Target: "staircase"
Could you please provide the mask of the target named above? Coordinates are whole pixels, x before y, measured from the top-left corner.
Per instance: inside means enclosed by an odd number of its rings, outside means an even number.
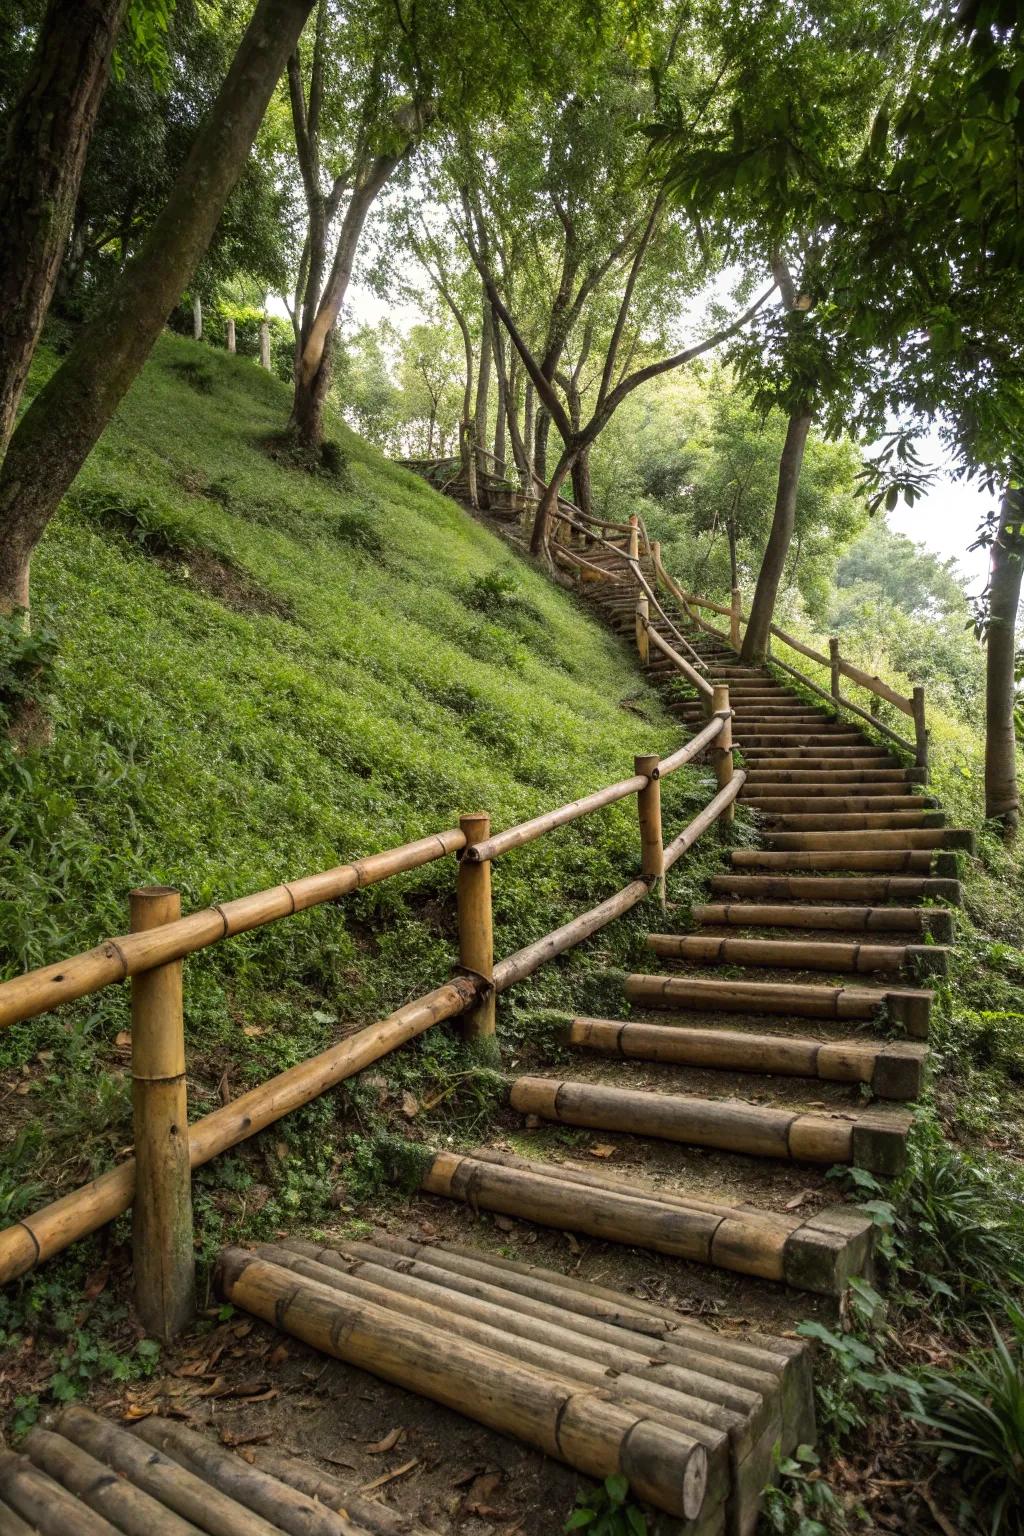
[[[733,1334],[651,1301],[560,1272],[566,1250],[541,1246],[547,1267],[499,1256],[484,1224],[474,1245],[375,1233],[367,1240],[321,1246],[292,1241],[223,1256],[219,1281],[222,1297],[316,1347],[509,1433],[593,1476],[623,1471],[639,1497],[673,1516],[687,1536],[750,1536],[775,1453],[815,1439],[808,1357],[785,1323],[840,1297],[852,1276],[871,1274],[872,1224],[826,1175],[838,1165],[886,1179],[900,1174],[927,1065],[931,982],[946,971],[961,857],[972,850],[972,834],[950,827],[920,777],[859,729],[777,680],[770,666],[742,666],[734,652],[668,603],[654,625],[714,681],[729,683],[734,739],[748,774],[741,798],[762,837],[757,847],[733,847],[707,896],[648,936],[649,967],[624,980],[621,1016],[567,1018],[559,1069],[516,1077],[509,1089],[516,1143],[432,1154],[421,1181],[432,1231],[458,1206],[538,1229],[625,1247],[705,1276],[704,1295],[751,1325]],[[594,582],[580,588],[615,630],[634,632],[634,590]],[[673,662],[653,658],[647,672],[671,690],[670,707],[692,735],[704,721],[702,701],[682,695]],[[591,566],[621,569],[621,557],[596,547],[585,552]],[[772,1333],[771,1290],[785,1298]]]

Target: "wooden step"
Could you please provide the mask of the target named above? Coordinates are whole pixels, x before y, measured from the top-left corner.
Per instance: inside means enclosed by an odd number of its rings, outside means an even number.
[[[795,1016],[799,1018],[886,1020],[901,1026],[910,1038],[927,1039],[932,993],[926,990],[905,988],[871,988],[857,985],[839,986],[788,981],[739,980],[651,974],[631,974],[624,981],[624,995],[629,1002],[645,1007]]]
[[[798,871],[816,870],[849,873],[859,871],[893,873],[908,873],[956,879],[958,874],[957,855],[927,850],[876,849],[780,851],[760,849],[735,849],[730,854],[730,861],[735,868]]]
[[[405,1244],[396,1254],[393,1241],[381,1235],[378,1245],[333,1249],[302,1242],[263,1246],[254,1254],[226,1249],[217,1274],[224,1298],[337,1357],[369,1356],[371,1369],[477,1421],[512,1434],[599,1480],[611,1469],[627,1477],[636,1496],[689,1523],[681,1529],[696,1536],[748,1536],[755,1526],[760,1492],[771,1473],[770,1438],[784,1445],[814,1424],[807,1411],[804,1370],[798,1358],[757,1335],[744,1355],[712,1354],[717,1337],[674,1314],[654,1316],[629,1297],[600,1291],[556,1274],[478,1255]],[[439,1184],[448,1162],[456,1175],[460,1159],[441,1153],[435,1162]]]
[[[974,852],[976,843],[975,834],[968,829],[927,829],[881,830],[814,832],[769,832],[766,836],[766,846],[773,850],[912,849],[920,850],[941,849]]]
[[[748,791],[766,786],[791,785],[799,787],[819,785],[832,786],[832,794],[845,793],[850,785],[855,787],[849,792],[863,793],[859,786],[867,784],[900,784],[912,782],[907,778],[907,770],[897,767],[852,766],[845,761],[833,767],[779,767],[756,764],[748,770],[746,787]]]
[[[948,950],[945,946],[843,942],[831,940],[749,938],[651,933],[647,939],[647,948],[660,957],[702,966],[723,965],[824,971],[830,973],[893,973],[909,970],[919,975],[945,974],[948,967]]]
[[[848,815],[862,813],[900,812],[934,808],[936,802],[931,797],[911,793],[911,786],[906,786],[906,793],[869,796],[854,795],[840,796],[823,795],[813,798],[812,809],[814,814]],[[759,796],[751,798],[745,797],[743,803],[767,816],[809,814],[807,795]]]
[[[571,1020],[567,1041],[571,1046],[634,1060],[694,1066],[707,1069],[803,1077],[835,1082],[865,1084],[880,1099],[911,1100],[920,1095],[928,1049],[920,1042],[876,1040],[861,1036],[836,1040],[687,1025],[683,1026],[582,1017]]]
[[[734,903],[701,903],[690,910],[695,923],[707,926],[754,927],[817,929],[836,931],[877,932],[905,932],[929,935],[936,940],[947,941],[952,938],[953,924],[952,915],[947,909],[938,907],[822,905],[791,903]],[[820,881],[820,885],[828,887],[844,883],[840,881]],[[827,890],[821,893],[822,901],[835,894]]]
[[[2,1532],[37,1531],[70,1536],[116,1536],[120,1533],[178,1536],[215,1531],[225,1536],[267,1536],[283,1531],[322,1536],[427,1536],[423,1526],[329,1478],[338,1495],[333,1508],[302,1489],[301,1482],[319,1479],[314,1467],[294,1456],[276,1458],[286,1475],[269,1475],[207,1437],[174,1421],[157,1417],[145,1418],[129,1431],[76,1404],[64,1408],[50,1430],[33,1429],[23,1443],[25,1455],[0,1454],[0,1511],[9,1506],[26,1524],[0,1524]],[[345,1517],[333,1512],[344,1506]]]
[[[886,749],[863,743],[859,745],[847,746],[843,745],[818,748],[782,745],[767,747],[750,746],[747,750],[751,761],[767,761],[776,760],[784,767],[799,768],[803,762],[812,765],[819,762],[831,763],[863,758],[883,766],[902,766]]]
[[[945,827],[946,816],[941,812],[928,809],[899,809],[822,813],[816,809],[797,812],[763,812],[769,832],[798,831],[900,830],[910,828]]]
[[[743,897],[761,897],[774,901],[843,901],[881,903],[890,900],[902,901],[939,900],[958,905],[962,904],[962,887],[958,880],[921,877],[885,876],[835,877],[791,876],[748,876],[723,872],[712,877],[709,883],[711,891]]]
[[[715,1202],[675,1186],[670,1190],[569,1165],[536,1161],[511,1154],[480,1151],[468,1156],[439,1153],[423,1184],[429,1192],[503,1214],[613,1242],[627,1243],[693,1262],[789,1284],[821,1294],[840,1295],[850,1275],[870,1271],[872,1236],[864,1216],[850,1207],[837,1206],[805,1218],[728,1200]],[[726,1335],[713,1333],[707,1343],[689,1334],[682,1339],[691,1368],[709,1369],[702,1356],[705,1347],[729,1366],[746,1362],[718,1356],[719,1345],[729,1343]],[[636,1302],[624,1297],[622,1324],[629,1325]],[[346,1244],[346,1251],[361,1251],[362,1244]]]
[[[850,1164],[890,1178],[902,1172],[906,1161],[906,1138],[914,1117],[906,1111],[888,1106],[853,1110],[840,1114],[811,1111],[802,1113],[732,1100],[724,1100],[533,1076],[513,1081],[510,1097],[513,1109],[557,1123],[662,1139],[746,1155],[808,1162],[821,1165]]]
[[[763,771],[755,767],[747,768],[747,781],[740,795],[744,802],[799,797],[802,802],[815,807],[823,800],[853,798],[868,801],[913,795],[915,784],[895,779],[870,780],[858,782],[850,780],[846,767],[839,765],[834,774],[823,774],[821,783],[792,783],[784,769],[778,777],[759,782],[756,777]],[[751,778],[755,780],[751,790]]]

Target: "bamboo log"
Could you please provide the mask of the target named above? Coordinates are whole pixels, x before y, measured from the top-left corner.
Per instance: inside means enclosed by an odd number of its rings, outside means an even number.
[[[358,1525],[344,1513],[326,1508],[307,1495],[280,1481],[183,1425],[155,1416],[140,1421],[134,1431],[141,1439],[194,1476],[213,1486],[247,1511],[253,1512],[290,1536],[361,1536]]]
[[[820,653],[788,634],[773,623],[770,632],[800,654],[824,666],[830,666],[830,658]]]
[[[914,710],[913,701],[900,694],[876,675],[868,674],[846,659],[840,656],[838,660],[839,672],[844,676],[865,689],[875,696],[886,700],[905,714],[913,716]]]
[[[195,1278],[181,961],[177,961],[135,977],[132,983],[132,1084],[137,1193],[133,1205],[133,1274],[136,1311],[145,1330],[168,1343],[188,1326],[195,1312]],[[133,931],[150,930],[180,918],[180,893],[164,887],[152,887],[131,892],[131,924]]]
[[[244,1457],[265,1472],[336,1511],[346,1511],[371,1536],[428,1536],[428,1532],[409,1515],[357,1494],[349,1493],[338,1479],[319,1470],[298,1456],[273,1450],[263,1445],[246,1450]]]
[[[0,1452],[0,1497],[41,1536],[121,1536],[116,1527],[82,1503],[25,1457],[9,1452]]]
[[[636,561],[639,557],[639,533],[638,520],[635,514],[630,516],[629,521],[628,556],[631,561]]]
[[[515,1261],[490,1252],[485,1260],[477,1249],[451,1244],[405,1239],[379,1230],[375,1235],[375,1244],[401,1257],[415,1259],[428,1255],[430,1262],[455,1274],[500,1284],[520,1297],[548,1303],[558,1309],[615,1326],[623,1326],[687,1349],[711,1350],[716,1359],[765,1371],[771,1362],[793,1362],[804,1371],[808,1362],[806,1346],[776,1335],[753,1333],[734,1338],[687,1319],[674,1309],[621,1293],[582,1278]]]
[[[24,1449],[33,1463],[99,1515],[109,1520],[125,1536],[203,1536],[200,1527],[181,1518],[62,1435],[36,1428],[25,1438]]]
[[[496,1033],[496,995],[493,984],[494,963],[491,867],[489,860],[471,861],[463,858],[459,866],[457,886],[457,901],[460,966],[471,976],[479,977],[483,983],[480,998],[464,1016],[463,1033],[467,1041],[490,1039]],[[466,814],[460,817],[460,828],[466,839],[467,847],[485,841],[490,835],[490,814],[485,812]]]
[[[653,1325],[649,1317],[626,1314],[613,1322],[566,1304],[565,1294],[549,1286],[547,1300],[529,1296],[509,1285],[505,1272],[481,1260],[467,1266],[478,1273],[469,1274],[444,1263],[439,1251],[425,1247],[418,1253],[404,1253],[400,1240],[391,1239],[391,1247],[381,1245],[364,1241],[346,1242],[336,1259],[365,1262],[374,1272],[379,1268],[430,1281],[450,1292],[490,1301],[528,1317],[570,1328],[590,1339],[625,1345],[652,1360],[673,1363],[723,1382],[734,1384],[771,1402],[778,1393],[778,1379],[768,1359],[747,1350],[739,1360],[720,1356],[717,1334],[690,1328],[678,1339],[662,1325]],[[330,1252],[299,1240],[292,1240],[285,1246],[313,1257]]]
[[[703,750],[720,735],[724,727],[724,720],[715,715],[702,730],[680,749],[661,760],[659,767],[659,775],[662,779],[682,766],[698,757]]]
[[[0,1499],[0,1536],[34,1536],[33,1528],[26,1522],[4,1501]]]
[[[513,1109],[560,1123],[660,1138],[758,1156],[785,1158],[789,1157],[789,1128],[796,1117],[793,1112],[726,1100],[713,1100],[690,1095],[654,1093],[612,1086],[524,1076],[512,1084],[510,1099]]]
[[[713,691],[710,683],[663,638],[653,624],[648,621],[646,630],[647,634],[657,649],[670,659],[676,667],[687,679],[703,698],[711,700]]]
[[[840,680],[842,667],[838,637],[829,637],[829,643],[830,689],[833,699],[840,702],[841,696]]]
[[[390,1309],[413,1322],[444,1331],[456,1315],[460,1336],[467,1342],[564,1379],[604,1389],[612,1400],[633,1406],[642,1405],[653,1420],[713,1454],[722,1454],[725,1436],[742,1436],[745,1428],[740,1416],[752,1418],[758,1430],[766,1417],[760,1395],[651,1357],[643,1351],[596,1341],[562,1323],[541,1322],[501,1303],[454,1293],[445,1286],[404,1273],[347,1259],[330,1250],[305,1251],[315,1245],[265,1245],[257,1249],[258,1257],[339,1292],[346,1297]]]
[[[641,874],[652,888],[657,886],[664,906],[664,855],[658,754],[648,754],[634,757],[635,776],[645,778],[645,787],[638,792],[638,815],[641,845]]]
[[[70,1405],[61,1412],[56,1424],[57,1431],[169,1509],[211,1536],[279,1536],[278,1528],[238,1504],[219,1490],[180,1466],[177,1462],[146,1445],[132,1434],[78,1405]]]
[[[510,1433],[593,1477],[624,1474],[638,1496],[673,1515],[694,1519],[701,1509],[706,1483],[707,1460],[702,1446],[575,1384],[468,1343],[446,1325],[445,1330],[416,1326],[390,1310],[340,1297],[334,1290],[310,1281],[298,1281],[288,1271],[234,1248],[223,1251],[218,1268],[218,1287],[224,1298],[329,1354],[417,1392],[501,1432]]]
[[[794,677],[805,687],[831,702],[838,702],[841,708],[856,715],[870,724],[872,728],[894,741],[906,750],[914,752],[914,745],[908,741],[884,722],[871,716],[869,712],[845,697],[840,697],[834,701],[828,692],[789,664],[773,656],[772,664]]]
[[[636,600],[635,615],[635,634],[639,661],[641,666],[646,667],[650,661],[650,644],[648,636],[650,625],[650,607],[648,598],[644,595],[640,595]]]
[[[474,1003],[480,985],[468,978],[457,978],[313,1057],[281,1073],[189,1126],[190,1166],[195,1169],[338,1084],[437,1023],[459,1015]],[[80,1238],[92,1233],[130,1208],[134,1196],[135,1162],[130,1160],[0,1232],[0,1285],[19,1276]]]
[[[647,880],[640,879],[632,882],[607,900],[540,939],[526,946],[499,962],[494,969],[495,990],[499,993],[528,976],[553,957],[578,944],[639,903],[649,892]]]
[[[620,781],[491,836],[480,842],[467,847],[463,856],[463,862],[480,862],[494,859],[511,850],[522,846],[554,829],[639,792],[646,787],[646,778],[636,773],[633,777]]]
[[[126,978],[185,957],[228,936],[247,931],[339,897],[400,872],[411,870],[464,848],[464,835],[455,828],[329,870],[200,911],[155,929],[107,940],[93,949],[0,984],[0,1027],[27,1019]]]
[[[715,796],[704,809],[665,849],[664,864],[666,872],[718,818],[735,800],[746,780],[746,772],[739,770],[734,772],[730,783]]]
[[[718,1263],[717,1244],[747,1214],[710,1208],[710,1202],[681,1203],[660,1201],[645,1192],[630,1192],[592,1185],[585,1200],[575,1182],[538,1169],[509,1167],[451,1153],[439,1153],[423,1182],[426,1192],[461,1200],[475,1208],[480,1207],[557,1228],[579,1232],[606,1241],[631,1244],[695,1262]],[[787,1225],[758,1222],[756,1232],[747,1230],[722,1267],[775,1280],[783,1278],[783,1252],[788,1234]]]
[[[714,684],[712,704],[713,713],[723,719],[723,728],[716,741],[711,753],[718,786],[720,792],[727,790],[731,783],[734,771],[733,736],[733,726],[728,684]],[[722,813],[722,821],[728,824],[735,820],[735,800],[731,800]]]
[[[919,684],[913,689],[912,712],[915,725],[915,758],[916,766],[923,770],[926,778],[929,765],[929,735],[926,718],[925,687]]]

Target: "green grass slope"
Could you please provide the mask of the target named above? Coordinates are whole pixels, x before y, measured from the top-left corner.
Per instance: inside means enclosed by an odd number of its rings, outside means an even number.
[[[267,451],[287,416],[288,389],[248,363],[166,336],[71,492],[34,562],[34,623],[58,642],[48,701],[53,744],[17,759],[5,748],[0,796],[0,945],[5,975],[58,958],[125,929],[129,888],[154,881],[179,887],[188,911],[453,825],[462,810],[486,808],[500,828],[629,773],[635,751],[668,750],[681,739],[625,647],[468,515],[331,423],[342,461],[337,476],[311,475]],[[186,1016],[193,1115],[265,1077],[445,979],[454,959],[454,860],[214,948],[186,964]],[[117,988],[7,1032],[0,1041],[0,1082],[12,1111],[0,1132],[0,1201],[9,1217],[102,1168],[130,1141],[126,990]],[[495,872],[497,950],[505,954],[618,888],[637,868],[636,804],[631,801],[508,857]],[[533,1010],[574,997],[596,965],[635,960],[639,924],[626,924],[521,988],[503,1012],[507,1043],[528,1029]],[[704,775],[680,775],[666,787],[667,815],[705,801]],[[304,1172],[287,1197],[305,1209]],[[314,1205],[326,1188],[324,1169],[314,1179]]]

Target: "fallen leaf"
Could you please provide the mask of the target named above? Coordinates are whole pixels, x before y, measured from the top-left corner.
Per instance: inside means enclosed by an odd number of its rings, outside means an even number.
[[[220,1440],[223,1445],[234,1448],[263,1443],[273,1438],[275,1431],[268,1430],[256,1432],[234,1432],[226,1428],[220,1428]]]
[[[815,1191],[805,1189],[785,1203],[785,1210],[792,1210],[796,1209],[812,1196]]]
[[[130,1030],[120,1030],[115,1037],[115,1046],[123,1048],[130,1047],[132,1043],[132,1035]]]
[[[134,1404],[128,1404],[122,1413],[121,1417],[123,1421],[133,1421],[140,1420],[152,1415],[155,1411],[154,1407]]]
[[[95,1271],[86,1281],[83,1292],[84,1299],[88,1301],[96,1299],[105,1289],[109,1280],[110,1270],[109,1265],[104,1265]]]
[[[395,1448],[404,1434],[404,1427],[395,1427],[378,1442],[367,1444],[365,1448],[368,1454],[376,1455],[385,1453]]]
[[[500,1214],[494,1217],[494,1225],[500,1230],[507,1233],[514,1231],[515,1227],[515,1222],[508,1217]]]
[[[401,1104],[402,1112],[407,1118],[412,1119],[418,1114],[420,1106],[416,1097],[410,1091],[403,1092]]]
[[[288,1358],[290,1353],[286,1344],[282,1343],[274,1348],[267,1357],[267,1364],[274,1368],[280,1367]]]
[[[264,1027],[253,1025],[243,1026],[243,1034],[247,1037],[252,1038],[262,1036],[265,1032]]]
[[[27,1096],[31,1090],[31,1083],[24,1081],[16,1085],[15,1092],[19,1096]]]
[[[573,1255],[579,1255],[582,1251],[580,1244],[573,1233],[566,1231],[563,1235],[569,1248]]]
[[[589,1154],[593,1157],[601,1159],[608,1159],[615,1155],[616,1149],[614,1145],[601,1143],[597,1143],[590,1146],[589,1150]]]
[[[207,1374],[214,1362],[206,1357],[186,1362],[173,1373],[178,1377],[201,1377]]]
[[[362,1487],[359,1491],[364,1494],[369,1493],[397,1479],[406,1475],[419,1464],[418,1458],[413,1458],[393,1471],[378,1478]]]

